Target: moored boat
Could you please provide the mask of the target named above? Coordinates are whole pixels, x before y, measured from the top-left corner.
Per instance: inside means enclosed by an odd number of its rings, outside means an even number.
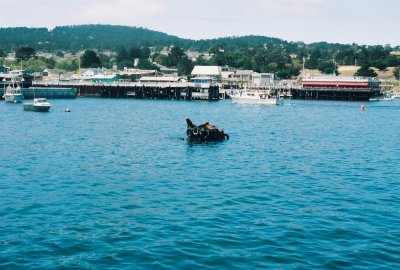
[[[23,98],[22,91],[21,93],[21,89],[19,86],[15,88],[10,86],[8,86],[4,94],[4,99],[6,102],[17,103],[22,102]]]
[[[243,91],[238,91],[234,94],[230,96],[233,102],[233,103],[244,104],[257,104],[274,105],[278,105],[283,104],[283,99],[280,98],[264,91],[253,91],[245,90]]]
[[[392,95],[392,99],[400,99],[400,93],[397,93]]]
[[[33,101],[33,103],[24,103],[23,106],[24,110],[28,110],[40,112],[48,112],[52,105],[44,98],[35,98]]]

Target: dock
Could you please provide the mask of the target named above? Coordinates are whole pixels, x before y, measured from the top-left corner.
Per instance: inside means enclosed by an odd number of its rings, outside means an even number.
[[[77,97],[78,91],[76,88],[72,87],[31,87],[27,88],[22,88],[21,91],[24,97],[24,99],[33,99],[36,97],[46,98],[51,99],[72,99]]]
[[[126,82],[100,83],[84,82],[82,83],[58,83],[54,84],[34,83],[35,88],[46,89],[57,89],[64,88],[77,90],[77,96],[82,97],[122,98],[146,99],[189,100],[220,100],[220,92],[218,86],[211,86],[207,89],[200,89],[193,87],[188,83],[181,82],[175,83],[148,83]]]
[[[345,77],[325,75],[313,75],[301,79],[301,84],[292,88],[291,91],[291,95],[293,99],[323,100],[358,101],[367,101],[371,98],[379,96],[381,92],[380,80],[374,78],[364,77]]]

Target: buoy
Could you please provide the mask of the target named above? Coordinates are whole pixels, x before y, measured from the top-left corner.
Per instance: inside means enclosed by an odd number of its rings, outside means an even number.
[[[361,105],[360,109],[362,110],[360,111],[364,111],[365,109],[364,105]]]
[[[66,112],[71,112],[71,109],[70,108],[66,108],[65,111]]]

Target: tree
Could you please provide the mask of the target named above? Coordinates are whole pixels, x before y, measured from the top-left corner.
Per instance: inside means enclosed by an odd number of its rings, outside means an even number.
[[[321,73],[326,74],[338,74],[337,65],[334,63],[330,61],[323,61],[319,63],[318,62],[317,68]]]
[[[152,63],[147,59],[140,59],[140,60],[138,64],[137,68],[147,70],[158,70],[159,72],[160,68],[158,66]]]
[[[64,57],[64,53],[60,51],[57,51],[56,56],[60,58],[63,58]]]
[[[196,65],[204,66],[209,65],[209,61],[208,61],[201,55],[199,55],[196,60],[195,62],[195,66]]]
[[[55,63],[57,64],[54,66],[58,69],[60,69],[68,71],[74,71],[78,69],[79,67],[76,59],[70,59],[63,61]]]
[[[96,68],[101,66],[101,62],[99,57],[98,56],[95,51],[91,50],[86,50],[82,56],[81,59],[81,66],[85,68]]]
[[[142,57],[145,58],[150,58],[151,54],[151,52],[150,48],[146,47],[143,47],[142,50]]]
[[[128,55],[129,58],[127,59],[132,60],[137,58],[139,59],[143,58],[142,50],[140,48],[136,47],[131,47],[133,48],[130,48]]]
[[[187,57],[185,57],[178,62],[177,67],[179,74],[185,75],[189,75],[193,69],[193,62]]]
[[[175,46],[173,47],[172,47],[168,55],[168,57],[167,62],[169,66],[176,66],[180,60],[181,60],[185,57],[186,57],[185,53],[182,48],[178,47],[179,46]]]
[[[364,65],[360,67],[354,75],[355,76],[372,77],[377,77],[377,73],[368,66],[366,65]]]
[[[375,67],[381,71],[385,71],[386,70],[388,66],[386,61],[384,60],[377,60],[376,62],[375,60],[374,67]]]
[[[4,51],[0,48],[0,57],[5,57],[5,55]]]
[[[300,68],[298,67],[291,67],[284,69],[277,72],[277,76],[282,79],[290,79],[299,75],[300,73]]]
[[[41,59],[30,59],[23,62],[24,66],[24,69],[27,70],[34,72],[40,72],[47,68],[48,66],[46,62]]]
[[[103,67],[108,68],[112,68],[112,67],[114,63],[113,61],[116,60],[112,58],[112,57],[102,53],[98,53],[100,54],[98,55]]]
[[[35,56],[36,52],[33,48],[27,46],[23,46],[19,48],[18,48],[15,53],[15,58],[21,60],[27,60]]]
[[[117,51],[117,56],[116,58],[117,62],[122,62],[123,60],[127,60],[129,59],[129,55],[128,52],[125,47],[120,47]]]
[[[131,61],[126,59],[122,61],[117,63],[117,66],[119,70],[123,70],[125,67],[128,68],[132,68],[134,67],[134,63]]]

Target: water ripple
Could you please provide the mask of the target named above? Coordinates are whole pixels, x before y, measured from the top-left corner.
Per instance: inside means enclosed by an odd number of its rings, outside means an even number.
[[[1,145],[0,159],[2,175],[0,182],[0,268],[5,269],[343,269],[400,269],[400,213],[398,209],[400,194],[400,146],[396,138],[399,125],[400,102],[395,101],[389,106],[372,105],[362,114],[358,103],[291,101],[289,106],[236,106],[228,101],[214,102],[187,102],[138,100],[79,99],[75,100],[54,100],[54,110],[47,114],[26,113],[18,106],[0,106],[3,123],[0,135],[11,143]],[[189,115],[195,123],[210,122],[225,129],[231,140],[215,144],[191,144],[178,138],[185,136],[185,120]],[[71,115],[56,108],[73,107]]]

